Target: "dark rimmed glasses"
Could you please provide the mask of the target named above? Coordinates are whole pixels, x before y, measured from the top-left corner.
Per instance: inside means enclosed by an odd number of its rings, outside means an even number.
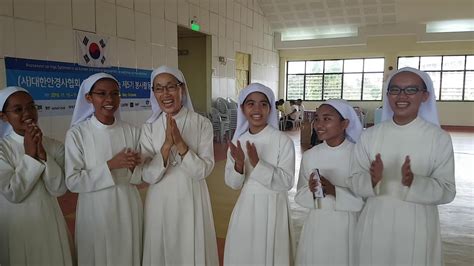
[[[6,110],[3,112],[8,112],[13,113],[20,116],[24,114],[26,112],[35,112],[38,110],[38,106],[35,104],[29,104],[31,105],[22,106],[18,106],[10,110]]]
[[[108,93],[101,91],[98,92],[90,91],[89,94],[94,95],[96,95],[101,98],[118,98],[122,95],[121,94],[119,91],[115,91]]]
[[[391,95],[400,95],[403,91],[405,95],[413,95],[419,92],[420,91],[426,91],[425,89],[421,89],[417,87],[413,87],[411,86],[403,88],[401,88],[397,86],[392,86],[388,88],[387,92]]]
[[[168,93],[172,93],[177,91],[179,87],[183,85],[183,84],[184,83],[180,82],[179,83],[167,85],[168,86],[155,85],[157,86],[152,87],[153,92],[159,94],[164,93],[165,91],[165,89]]]

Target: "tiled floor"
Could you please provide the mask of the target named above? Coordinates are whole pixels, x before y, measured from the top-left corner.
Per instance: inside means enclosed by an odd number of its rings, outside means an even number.
[[[473,177],[474,171],[474,133],[462,132],[449,132],[452,138],[455,155],[455,166],[456,188],[457,193],[454,201],[448,204],[439,206],[441,225],[441,230],[444,247],[445,259],[446,265],[454,266],[463,265],[474,265],[474,181]]]
[[[471,176],[474,172],[474,132],[460,132],[450,131],[455,152],[457,196],[453,202],[439,207],[443,242],[444,243],[445,261],[446,265],[474,265],[474,180]],[[223,250],[227,226],[235,201],[239,195],[239,191],[234,191],[225,186],[223,178],[226,153],[226,144],[215,143],[215,151],[216,165],[212,174],[207,178],[213,209],[216,231],[218,238],[219,255],[222,263]],[[300,130],[286,131],[295,144],[296,156],[295,160],[296,164],[295,174],[296,178],[295,185],[289,193],[290,204],[297,239],[307,213],[305,209],[298,206],[293,200],[295,194],[301,156],[304,150],[308,148],[307,140],[301,145]],[[59,199],[60,204],[71,232],[74,232],[75,209],[77,197],[74,193],[68,193]],[[146,192],[146,185],[141,185],[140,190],[143,198]]]

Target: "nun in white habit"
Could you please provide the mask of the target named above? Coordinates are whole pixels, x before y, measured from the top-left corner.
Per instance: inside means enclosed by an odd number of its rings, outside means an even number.
[[[356,145],[352,167],[352,188],[356,194],[367,199],[359,219],[356,235],[356,250],[357,262],[362,265],[444,265],[437,205],[451,202],[455,196],[454,161],[453,148],[449,134],[440,128],[437,114],[435,95],[430,77],[424,72],[411,68],[402,68],[390,76],[384,87],[383,122],[365,131]]]
[[[296,260],[296,265],[354,265],[355,261],[353,256],[354,238],[358,215],[363,206],[363,202],[361,198],[354,195],[349,189],[348,179],[351,173],[350,169],[353,149],[362,132],[362,126],[358,117],[352,106],[345,100],[336,99],[326,101],[318,109],[314,123],[319,138],[325,141],[303,153],[298,182],[298,190],[294,200],[301,206],[310,209],[308,216],[305,221],[298,245]],[[322,186],[326,193],[323,198],[315,198],[309,187],[309,178],[316,178],[312,174],[317,168],[323,181],[317,186]]]
[[[145,224],[143,265],[218,265],[216,237],[211,206],[207,184],[205,179],[211,172],[214,166],[213,139],[213,129],[210,121],[194,111],[184,76],[178,69],[166,66],[162,66],[153,71],[151,75],[152,88],[150,95],[153,113],[143,127],[140,143],[142,156],[145,160],[143,167],[143,180],[149,184],[145,205]]]
[[[7,87],[0,91],[0,156],[0,265],[72,265],[71,255],[66,224],[57,199],[67,191],[64,181],[64,147],[62,143],[44,136],[38,126],[38,114],[32,98],[25,89],[18,87]]]
[[[237,128],[232,141],[229,146],[225,171],[225,183],[233,189],[241,189],[241,193],[233,210],[228,229],[225,246],[224,259],[224,265],[293,265],[294,248],[292,234],[292,227],[288,202],[288,191],[292,188],[294,181],[295,152],[292,140],[285,134],[278,130],[277,111],[273,92],[270,88],[258,83],[253,83],[242,90],[239,96],[239,106],[237,120]]]
[[[137,151],[140,133],[138,128],[119,119],[120,98],[119,83],[113,76],[105,73],[97,73],[89,77],[82,82],[78,95],[72,119],[71,126],[66,136],[66,150],[65,154],[66,166],[66,184],[71,191],[79,194],[76,213],[76,246],[79,265],[140,265],[142,256],[142,204],[140,196],[135,184],[140,182],[140,177],[134,169],[141,162]]]

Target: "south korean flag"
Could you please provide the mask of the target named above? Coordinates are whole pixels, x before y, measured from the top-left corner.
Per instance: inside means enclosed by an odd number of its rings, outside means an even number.
[[[93,67],[109,67],[109,64],[107,54],[107,50],[108,37],[104,37],[94,34],[76,31],[77,45],[77,62],[79,65]]]

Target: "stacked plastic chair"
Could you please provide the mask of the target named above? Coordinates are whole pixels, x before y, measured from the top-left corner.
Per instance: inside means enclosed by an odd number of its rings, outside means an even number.
[[[222,117],[220,113],[216,108],[212,107],[211,110],[210,117],[213,127],[214,135],[219,143],[222,143],[227,133],[230,132],[230,125],[229,120],[226,120],[222,119]]]
[[[278,111],[279,126],[279,130],[284,131],[286,130],[287,118],[287,117],[284,112]]]
[[[358,106],[354,106],[354,110],[355,110],[358,117],[364,129],[365,127],[366,129],[366,119],[364,110],[360,107]]]
[[[215,107],[219,112],[220,113],[223,120],[228,120],[230,116],[228,109],[227,100],[223,99],[225,98],[218,97],[215,102]]]
[[[233,135],[235,132],[237,124],[237,114],[238,106],[237,102],[233,101],[231,98],[227,98],[226,100],[228,115],[229,113],[230,132],[231,132],[230,136],[233,137]]]

